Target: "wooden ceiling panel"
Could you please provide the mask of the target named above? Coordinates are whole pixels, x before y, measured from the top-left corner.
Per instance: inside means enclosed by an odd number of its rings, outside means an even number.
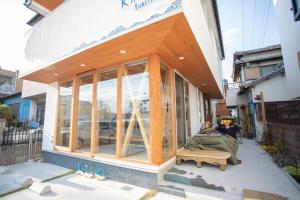
[[[63,0],[32,0],[35,2],[46,8],[51,11],[53,11],[55,9],[65,1]]]
[[[181,16],[176,23],[170,33],[165,39],[159,48],[158,52],[162,59],[175,69],[181,74],[185,76],[189,81],[200,88],[203,92],[208,94],[212,98],[221,98],[222,96],[217,84],[211,71],[197,42],[183,14],[180,14]],[[179,57],[184,57],[184,60],[179,60]]]

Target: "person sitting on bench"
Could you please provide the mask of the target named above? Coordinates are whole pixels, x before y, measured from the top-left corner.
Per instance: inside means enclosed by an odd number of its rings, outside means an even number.
[[[223,134],[225,134],[229,135],[234,138],[237,139],[237,134],[241,129],[240,127],[236,125],[230,120],[222,120],[220,125],[218,125],[215,129]]]
[[[236,154],[238,149],[238,143],[234,138],[229,135],[225,134],[222,134],[212,127],[211,126],[210,122],[206,122],[203,129],[198,134],[194,136],[190,139],[189,140],[185,146],[185,148],[192,151],[199,150],[218,150],[225,151],[231,153],[231,157],[229,160],[229,162],[235,165],[239,164],[242,162],[236,158]]]

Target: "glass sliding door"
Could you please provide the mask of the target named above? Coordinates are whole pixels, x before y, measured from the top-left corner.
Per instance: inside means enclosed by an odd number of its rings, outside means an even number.
[[[187,138],[188,140],[191,136],[191,130],[190,113],[190,106],[189,102],[190,104],[189,97],[189,83],[185,81],[184,82],[184,93],[185,99],[184,97],[185,101],[185,124],[186,124],[185,128],[186,128],[185,132],[187,136]]]
[[[116,121],[117,111],[117,72],[116,68],[108,71],[102,72],[97,73],[97,117],[96,124],[97,122],[96,140],[95,153],[105,154],[110,155],[116,155]]]
[[[90,152],[91,136],[92,114],[92,110],[93,88],[93,74],[88,74],[90,75],[80,76],[79,79],[79,85],[78,102],[78,106],[77,127],[77,135],[76,150],[80,152]]]
[[[173,136],[174,131],[173,128],[173,111],[172,113],[173,104],[171,86],[172,76],[171,71],[166,65],[162,64],[161,65],[161,79],[162,105],[162,117],[163,145],[163,158],[164,160],[170,158],[173,154],[173,149],[174,145]]]
[[[58,111],[57,122],[57,127],[55,146],[69,147],[70,129],[71,108],[72,99],[73,81],[71,81],[60,84],[59,89]]]
[[[176,106],[177,132],[177,145],[178,149],[184,147],[186,140],[186,127],[185,110],[185,106],[184,87],[184,81],[182,77],[177,74],[175,76],[176,97]]]
[[[141,160],[149,160],[150,156],[149,115],[149,84],[148,61],[142,61],[131,64],[126,65],[123,70],[124,72],[122,82],[122,98],[123,120],[123,138],[122,142],[121,151],[122,156],[130,159]]]

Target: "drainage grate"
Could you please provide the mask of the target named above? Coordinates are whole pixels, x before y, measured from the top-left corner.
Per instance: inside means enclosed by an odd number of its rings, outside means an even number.
[[[129,191],[128,192],[132,190],[133,188],[134,187],[127,186],[123,186],[121,189],[125,191]]]

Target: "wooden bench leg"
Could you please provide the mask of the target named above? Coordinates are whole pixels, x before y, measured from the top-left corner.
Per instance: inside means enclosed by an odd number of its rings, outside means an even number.
[[[223,171],[225,171],[226,167],[226,164],[221,164],[220,166],[220,170]]]
[[[201,168],[202,162],[201,161],[197,161],[197,167],[200,168]]]
[[[176,159],[176,163],[177,165],[181,165],[181,159]]]

